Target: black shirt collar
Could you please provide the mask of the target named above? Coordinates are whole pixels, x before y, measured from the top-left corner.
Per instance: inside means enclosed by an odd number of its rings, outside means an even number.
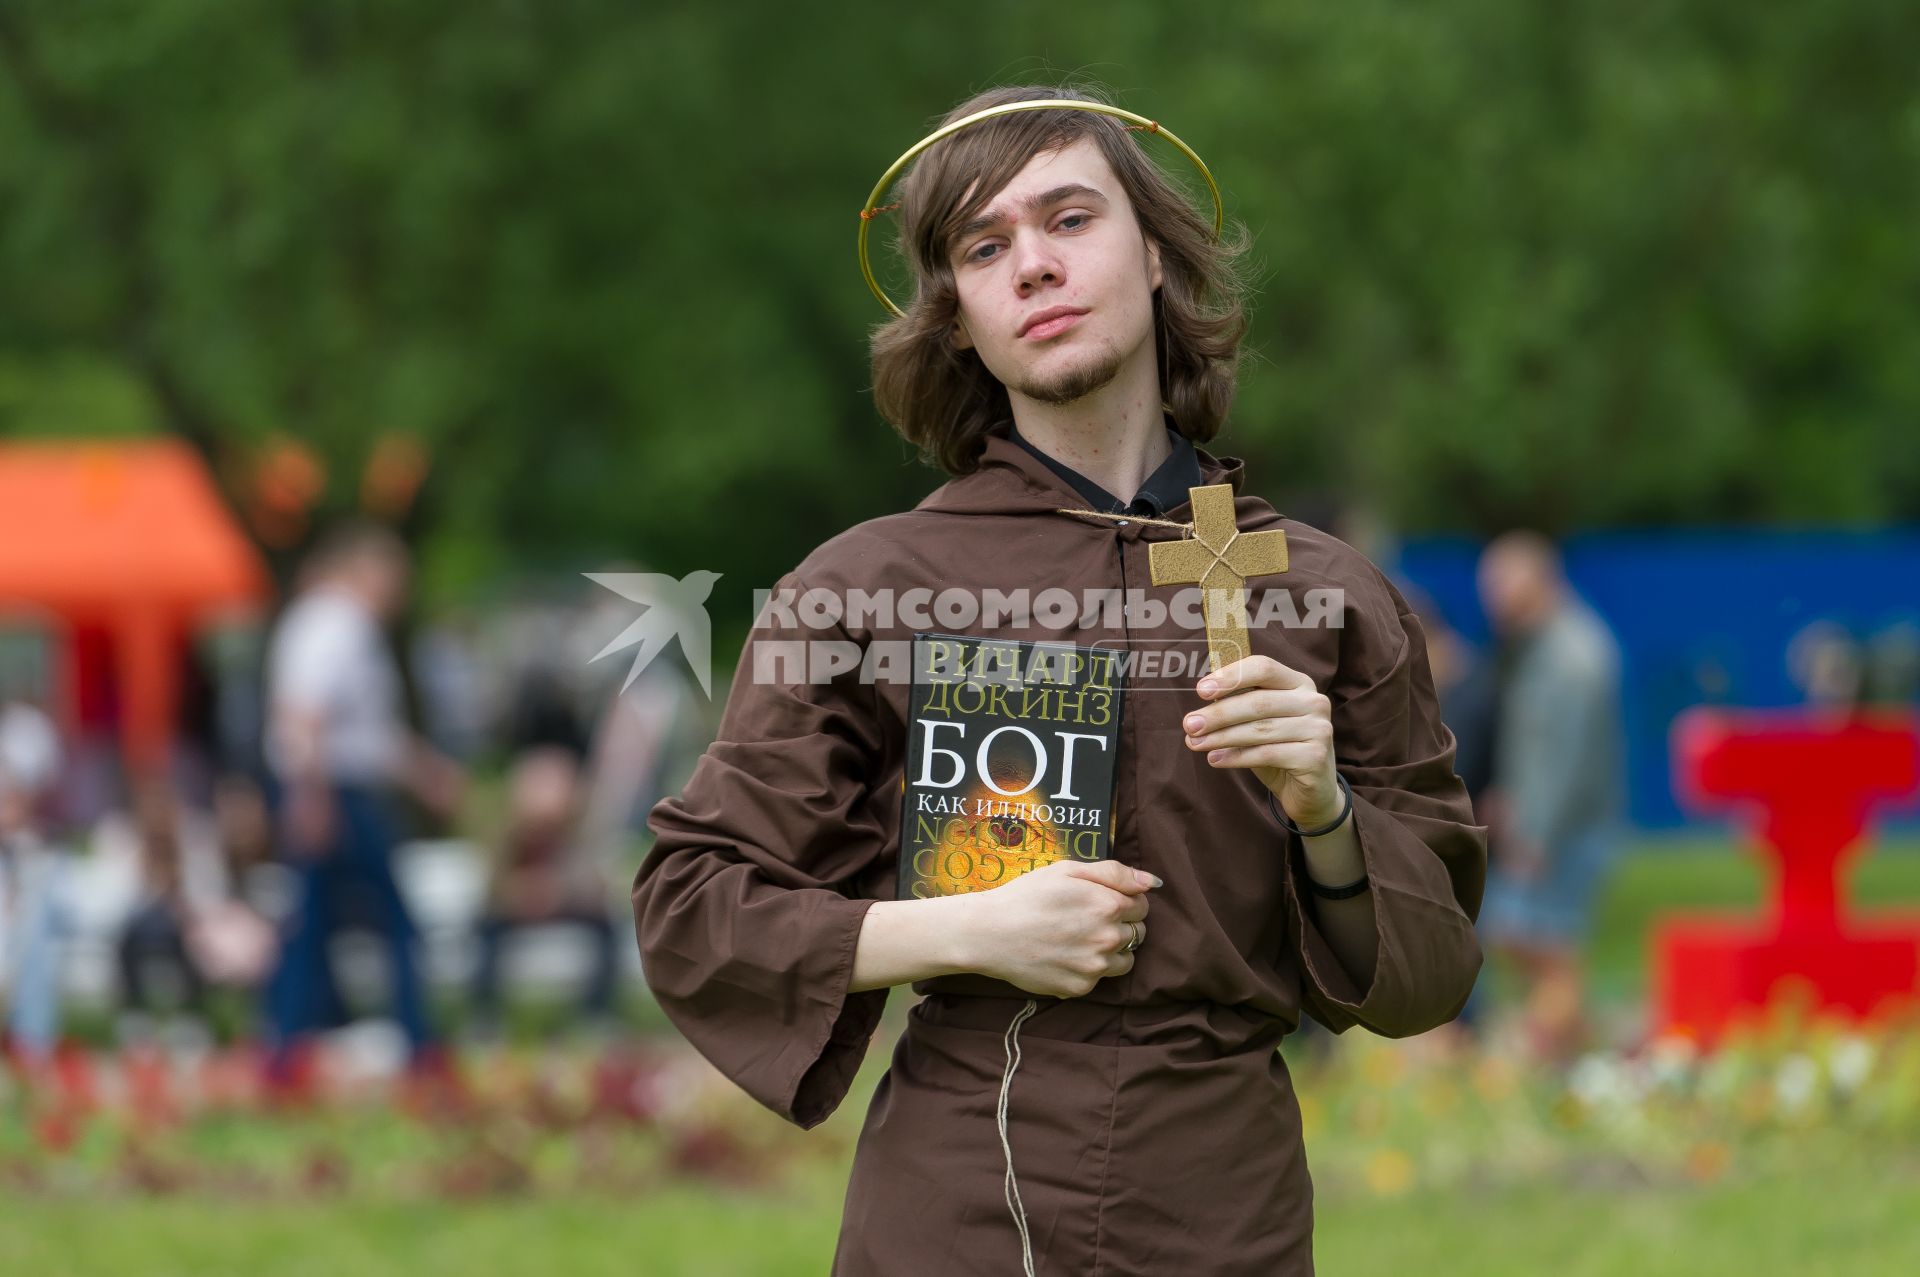
[[[1171,453],[1144,482],[1132,501],[1124,504],[1091,479],[1040,450],[1022,436],[1015,425],[1009,422],[1007,427],[1008,437],[1025,448],[1079,492],[1097,511],[1159,518],[1190,499],[1189,489],[1204,483],[1196,450],[1190,440],[1170,425],[1166,425]]]

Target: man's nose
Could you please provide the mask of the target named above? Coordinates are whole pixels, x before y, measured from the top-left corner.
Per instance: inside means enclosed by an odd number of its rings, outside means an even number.
[[[1015,279],[1023,292],[1030,292],[1044,285],[1057,285],[1064,281],[1064,267],[1052,245],[1045,236],[1025,234],[1016,236],[1011,250],[1015,255]]]

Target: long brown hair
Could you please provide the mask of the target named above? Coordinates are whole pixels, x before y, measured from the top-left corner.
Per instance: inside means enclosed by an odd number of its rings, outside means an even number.
[[[878,412],[930,462],[957,476],[975,470],[988,430],[1012,416],[1007,390],[972,350],[962,350],[951,340],[960,305],[947,250],[958,227],[988,203],[1034,156],[1092,137],[1122,185],[1146,237],[1159,247],[1163,280],[1153,302],[1164,401],[1176,427],[1195,443],[1212,440],[1224,421],[1233,396],[1246,320],[1247,285],[1240,267],[1250,239],[1239,222],[1216,243],[1209,222],[1157,167],[1121,119],[1100,113],[1065,109],[1013,112],[968,127],[922,152],[900,182],[901,247],[913,265],[914,293],[903,313],[871,331],[872,385]],[[1111,103],[1089,90],[1068,86],[1024,85],[988,89],[953,108],[940,124],[1004,103],[1055,98]]]

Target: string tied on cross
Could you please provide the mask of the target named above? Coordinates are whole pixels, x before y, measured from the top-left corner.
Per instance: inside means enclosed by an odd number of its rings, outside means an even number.
[[[1277,528],[1245,533],[1238,529],[1232,484],[1215,484],[1189,488],[1194,517],[1189,523],[1080,509],[1059,508],[1058,513],[1179,528],[1188,534],[1183,539],[1149,543],[1149,569],[1154,585],[1197,584],[1202,587],[1206,614],[1210,664],[1213,671],[1251,654],[1243,586],[1250,577],[1287,572],[1288,558],[1285,533]]]

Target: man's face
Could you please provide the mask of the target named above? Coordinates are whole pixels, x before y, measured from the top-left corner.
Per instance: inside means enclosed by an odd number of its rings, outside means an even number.
[[[1537,626],[1550,606],[1552,588],[1546,567],[1532,556],[1510,546],[1495,546],[1484,553],[1478,567],[1478,584],[1484,610],[1493,629],[1502,636],[1523,636]]]
[[[356,567],[360,590],[370,609],[383,621],[392,621],[404,606],[409,580],[409,566],[403,557],[381,551],[369,551],[362,556]]]
[[[1162,280],[1158,248],[1145,240],[1125,192],[1093,139],[1083,137],[1065,148],[1035,155],[954,239],[948,250],[960,301],[955,345],[976,350],[986,368],[1012,392],[1043,403],[1069,403],[1108,384],[1131,359],[1155,360],[1152,297]],[[1036,318],[1064,308],[1076,313],[1038,324]]]

